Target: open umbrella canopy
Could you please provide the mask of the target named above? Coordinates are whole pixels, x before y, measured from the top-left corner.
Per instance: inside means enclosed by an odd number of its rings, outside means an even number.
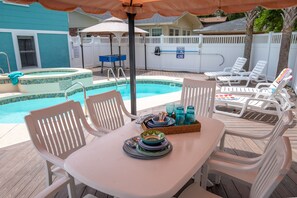
[[[115,35],[118,33],[123,34],[128,32],[128,24],[124,22],[124,21],[120,19],[115,17],[111,17],[103,21],[103,22],[92,26],[84,29],[79,32],[89,33],[88,32],[104,33],[111,34],[109,33],[114,33]],[[135,27],[134,29],[135,33],[143,34],[148,33],[148,32],[139,28]]]
[[[189,12],[196,15],[204,15],[213,13],[219,9],[227,13],[244,12],[252,9],[258,6],[260,6],[271,9],[276,9],[294,6],[297,4],[296,0],[74,0],[7,0],[11,2],[29,4],[37,2],[50,9],[65,11],[72,11],[79,7],[86,12],[100,14],[110,11],[112,15],[122,19],[127,18],[126,13],[137,13],[134,19],[141,19],[153,17],[153,14],[158,13],[164,16],[178,16],[185,12]]]

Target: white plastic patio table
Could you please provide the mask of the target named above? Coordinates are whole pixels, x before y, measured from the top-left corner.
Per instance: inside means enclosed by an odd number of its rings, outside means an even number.
[[[125,140],[134,136],[139,135],[142,131],[141,126],[132,122],[120,128],[113,132],[95,140],[89,144],[70,155],[65,161],[65,168],[67,172],[80,181],[91,187],[107,194],[122,198],[169,198],[176,194],[189,179],[199,170],[215,148],[223,134],[225,126],[222,122],[212,118],[197,117],[201,124],[201,132],[185,133],[181,134],[167,135],[167,139],[172,143],[173,149],[170,153],[162,158],[153,160],[143,160],[131,158],[123,151],[122,147]]]

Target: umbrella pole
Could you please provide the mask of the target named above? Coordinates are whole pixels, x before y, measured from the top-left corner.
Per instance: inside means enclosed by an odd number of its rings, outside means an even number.
[[[134,23],[134,19],[136,14],[127,13],[128,18],[129,30],[129,50],[130,68],[130,84],[131,102],[131,113],[135,115],[136,115],[137,111],[136,110],[136,78],[135,59],[135,34],[134,27],[135,27]]]
[[[84,56],[83,43],[83,36],[84,35],[80,34],[81,44],[80,45],[81,49],[82,61],[82,68],[84,68],[85,67],[84,62]]]

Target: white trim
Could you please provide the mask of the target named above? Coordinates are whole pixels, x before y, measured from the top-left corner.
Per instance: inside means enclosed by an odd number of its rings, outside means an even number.
[[[16,60],[16,62],[18,70],[24,69],[21,65],[21,61],[18,42],[17,36],[33,36],[34,38],[35,49],[36,53],[37,65],[38,68],[41,68],[41,64],[40,55],[38,39],[38,33],[34,31],[13,31],[15,32],[10,32],[12,33],[12,37],[14,49]]]
[[[54,34],[69,34],[69,32],[67,31],[58,31],[42,30],[33,30],[17,29],[1,29],[0,27],[0,32],[21,32],[19,31],[24,32],[28,32],[30,33],[34,31],[35,32],[38,34],[49,34],[47,33]]]
[[[3,2],[3,4],[13,5],[18,6],[29,7],[29,5],[27,4],[14,3],[6,1],[6,0],[1,1]]]

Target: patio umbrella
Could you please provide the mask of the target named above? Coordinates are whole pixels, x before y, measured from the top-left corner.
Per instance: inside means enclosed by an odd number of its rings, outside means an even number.
[[[188,12],[197,15],[204,15],[211,14],[218,10],[222,10],[227,13],[245,12],[251,10],[257,6],[261,6],[270,9],[278,9],[297,5],[296,0],[217,0],[75,0],[77,1],[69,0],[6,0],[8,1],[16,3],[30,4],[36,2],[40,3],[45,7],[49,9],[64,11],[72,11],[78,8],[80,8],[88,13],[102,14],[108,11],[115,17],[123,18],[123,19],[128,17],[129,31],[130,78],[131,100],[131,113],[136,115],[136,90],[135,67],[135,58],[134,19],[141,19],[153,17],[153,14],[158,13],[164,16],[179,16],[184,12]]]
[[[112,54],[112,35],[116,35],[115,36],[117,39],[119,46],[119,55],[121,55],[121,40],[122,36],[126,33],[128,33],[128,24],[124,22],[124,21],[120,19],[115,17],[112,17],[105,20],[101,23],[91,26],[80,31],[82,33],[95,33],[108,34],[110,38],[110,44],[111,56]],[[134,32],[140,34],[144,34],[148,32],[139,28],[135,27],[134,30]],[[120,62],[120,67],[121,65],[121,60]]]

